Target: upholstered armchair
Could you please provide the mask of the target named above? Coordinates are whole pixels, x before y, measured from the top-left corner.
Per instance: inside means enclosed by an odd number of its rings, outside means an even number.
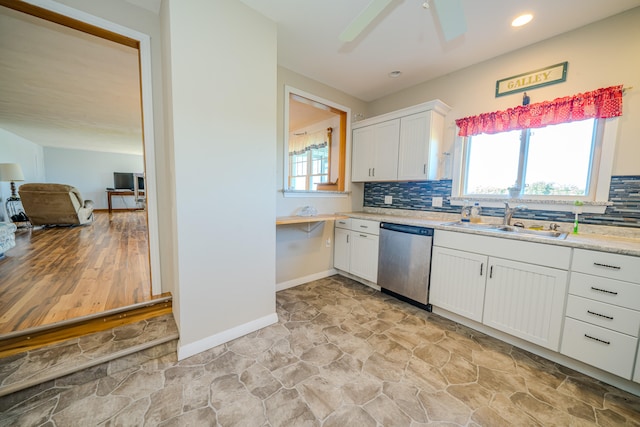
[[[89,223],[93,220],[93,216],[94,202],[90,200],[83,200],[78,190],[73,186],[61,184],[37,183],[30,183],[20,186],[19,193],[25,212],[29,219],[32,225],[79,225]]]

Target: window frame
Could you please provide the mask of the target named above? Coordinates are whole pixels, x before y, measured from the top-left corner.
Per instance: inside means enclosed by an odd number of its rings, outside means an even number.
[[[609,201],[609,193],[619,122],[619,117],[606,119],[596,119],[595,143],[590,173],[590,194],[586,196],[537,196],[521,194],[518,198],[513,199],[506,195],[467,195],[463,194],[464,178],[467,168],[469,137],[462,137],[456,136],[454,143],[454,168],[452,176],[452,188],[451,205],[462,206],[466,200],[480,201],[483,206],[504,208],[504,202],[526,204],[528,208],[533,210],[560,211],[572,211],[575,200],[583,201],[582,211],[590,213],[604,213],[606,206],[611,205]]]
[[[284,141],[283,148],[283,187],[281,191],[285,197],[346,197],[350,194],[351,172],[351,168],[347,165],[351,165],[351,133],[352,113],[350,108],[345,106],[285,84],[284,89],[284,120],[283,137]],[[289,121],[290,95],[292,94],[297,95],[339,111],[344,112],[344,117],[341,121],[341,127],[344,123],[344,140],[344,147],[340,148],[340,156],[344,157],[340,159],[339,166],[343,169],[344,179],[344,189],[340,191],[324,190],[320,191],[308,190],[294,190],[289,188]],[[335,135],[335,129],[332,138],[339,141],[340,137]]]

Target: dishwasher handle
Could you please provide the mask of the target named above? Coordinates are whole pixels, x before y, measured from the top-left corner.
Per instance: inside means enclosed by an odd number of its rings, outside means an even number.
[[[382,229],[404,233],[411,234],[426,236],[433,236],[434,230],[435,229],[408,225],[380,222],[380,228]]]

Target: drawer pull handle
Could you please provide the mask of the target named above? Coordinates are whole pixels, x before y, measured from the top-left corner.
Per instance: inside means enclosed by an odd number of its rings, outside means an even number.
[[[591,289],[595,291],[606,293],[614,295],[618,295],[618,292],[612,291],[607,290],[598,288],[591,286]]]
[[[368,226],[364,225],[360,225],[361,228],[368,228]]]
[[[366,238],[369,236],[362,234],[360,234],[360,237]]]
[[[607,345],[610,345],[610,342],[590,336],[591,335],[584,334],[585,337],[592,340],[603,343]]]
[[[616,270],[620,270],[621,268],[620,266],[616,266],[605,264],[595,262],[593,263],[595,266],[602,267]]]
[[[588,310],[587,309],[587,313],[593,315],[604,318],[611,320],[612,320],[615,318],[613,317],[601,314]]]

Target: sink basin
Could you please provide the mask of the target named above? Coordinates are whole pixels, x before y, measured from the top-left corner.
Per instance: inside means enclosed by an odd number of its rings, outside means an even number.
[[[527,235],[551,238],[556,239],[564,239],[568,236],[566,232],[548,230],[540,230],[528,229],[520,227],[499,224],[481,223],[457,222],[443,224],[446,225],[464,228],[481,230],[491,232]]]

